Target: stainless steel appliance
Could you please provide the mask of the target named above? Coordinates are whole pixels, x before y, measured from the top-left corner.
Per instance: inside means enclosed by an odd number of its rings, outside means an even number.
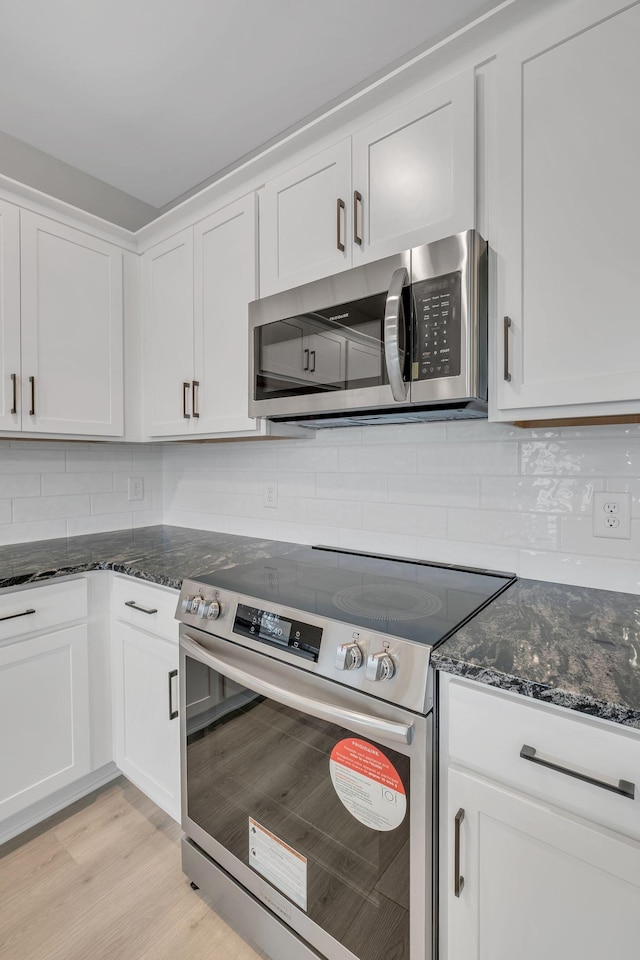
[[[487,416],[487,244],[476,231],[470,230],[249,304],[250,336],[250,374],[249,415],[296,422],[315,427],[364,423]]]
[[[181,727],[183,868],[190,880],[212,898],[216,908],[276,960],[393,960],[431,960],[436,927],[432,914],[435,862],[432,672],[429,668],[431,650],[512,582],[512,576],[289,544],[268,557],[183,584],[177,614],[180,622]]]

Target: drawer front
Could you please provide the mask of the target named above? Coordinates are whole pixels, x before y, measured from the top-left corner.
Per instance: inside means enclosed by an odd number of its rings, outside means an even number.
[[[114,579],[112,595],[112,614],[116,619],[133,624],[142,629],[172,641],[178,642],[178,623],[175,618],[179,593],[175,590],[147,583],[138,579],[118,576]]]
[[[87,618],[87,585],[84,578],[70,581],[54,580],[44,585],[0,593],[0,641],[7,641],[32,632]]]
[[[525,792],[630,835],[640,837],[640,731],[615,726],[576,714],[571,711],[499,692],[484,686],[453,680],[447,684],[447,717],[449,761],[463,765]],[[621,780],[635,785],[635,797],[631,799],[600,784],[618,785]],[[561,769],[554,769],[520,756],[524,747],[531,748],[536,760],[550,763]],[[585,776],[599,783],[586,782]]]

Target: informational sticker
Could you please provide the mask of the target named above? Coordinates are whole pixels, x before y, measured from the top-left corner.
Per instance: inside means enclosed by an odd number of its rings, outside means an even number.
[[[249,822],[249,864],[275,887],[281,891],[291,900],[305,911],[307,910],[307,859],[278,837],[250,817]]]
[[[349,812],[364,825],[379,831],[393,830],[402,823],[406,812],[406,795],[404,786],[394,766],[382,752],[369,742],[349,737],[338,742],[333,749],[330,758],[330,773],[333,785],[340,800]]]

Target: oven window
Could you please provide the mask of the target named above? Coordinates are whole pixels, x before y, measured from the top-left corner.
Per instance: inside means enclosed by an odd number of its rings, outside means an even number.
[[[410,760],[404,755],[360,738],[345,728],[314,718],[257,695],[187,657],[187,778],[188,816],[243,863],[260,873],[283,895],[304,910],[312,920],[362,960],[409,956],[409,842]],[[368,782],[368,762],[385,770],[385,782]],[[283,876],[269,875],[271,855],[282,863]],[[249,852],[252,822],[262,846]],[[350,774],[361,780],[363,769],[365,789],[350,783]]]

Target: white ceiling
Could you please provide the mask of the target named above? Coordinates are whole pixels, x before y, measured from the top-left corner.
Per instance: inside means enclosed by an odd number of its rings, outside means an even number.
[[[0,130],[157,208],[168,203],[387,66],[490,7],[500,5],[496,0],[260,0],[0,0]]]

